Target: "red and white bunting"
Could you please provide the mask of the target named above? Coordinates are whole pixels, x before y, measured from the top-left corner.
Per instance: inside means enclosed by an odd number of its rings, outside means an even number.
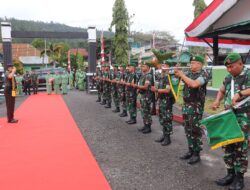
[[[104,39],[103,30],[101,33],[101,64],[104,64],[105,63],[105,59],[104,48]]]

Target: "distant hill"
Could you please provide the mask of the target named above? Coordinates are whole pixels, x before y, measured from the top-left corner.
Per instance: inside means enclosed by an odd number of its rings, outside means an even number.
[[[7,20],[0,18],[0,22],[6,21],[11,23],[12,27],[12,30],[21,31],[49,31],[68,32],[87,32],[87,28],[76,27],[72,27],[67,25],[58,23],[50,22],[49,23],[40,21],[35,21],[29,20],[31,21],[25,20],[20,20],[13,18],[7,18]],[[55,42],[53,41],[63,41],[68,43],[73,46],[77,47],[80,42],[81,46],[83,44],[81,39],[73,40],[61,40],[63,39],[57,40],[53,40],[53,39],[49,41]],[[13,39],[14,42],[19,43],[31,43],[32,41],[32,39]],[[115,34],[114,33],[106,31],[104,32],[104,36],[108,38],[113,36]],[[101,36],[100,35],[100,31],[97,31],[97,37]]]

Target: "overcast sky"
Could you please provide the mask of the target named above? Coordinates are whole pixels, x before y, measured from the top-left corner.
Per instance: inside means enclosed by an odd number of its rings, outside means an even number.
[[[67,1],[63,0],[45,0],[41,1],[31,0],[2,0],[0,8],[0,17],[11,17],[19,19],[40,21],[49,22],[51,21],[66,24],[72,26],[76,26],[86,28],[90,25],[95,25],[98,30],[106,30],[109,28],[112,18],[112,8],[115,0],[71,0]],[[131,26],[131,31],[140,31],[145,32],[157,30],[168,31],[179,40],[182,41],[184,36],[184,30],[192,21],[194,8],[192,5],[193,0],[155,0],[151,1],[147,0],[125,0],[125,2],[129,15],[135,15],[132,19],[133,23]],[[213,0],[205,0],[208,6]]]

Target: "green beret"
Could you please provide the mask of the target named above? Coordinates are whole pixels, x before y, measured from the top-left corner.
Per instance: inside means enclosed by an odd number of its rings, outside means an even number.
[[[146,65],[150,67],[154,67],[154,65],[152,63],[148,62],[145,61],[144,63],[143,61],[141,65]]]
[[[231,53],[225,58],[224,63],[225,65],[234,63],[235,62],[241,59],[241,57],[239,53]]]
[[[135,63],[131,63],[127,66],[131,66],[136,67],[137,65]]]
[[[191,57],[191,61],[197,61],[202,63],[203,65],[204,63],[204,57],[201,55],[195,55],[197,56],[193,56]]]
[[[118,68],[120,66],[117,64],[115,64],[112,66]]]
[[[120,67],[126,68],[126,64],[121,64]]]

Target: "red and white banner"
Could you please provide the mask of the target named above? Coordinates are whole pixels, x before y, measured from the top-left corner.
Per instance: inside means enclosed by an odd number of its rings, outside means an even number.
[[[103,30],[101,33],[101,64],[103,65],[105,63],[105,59],[104,48],[104,39]]]
[[[237,40],[223,39],[219,39],[218,43],[220,48],[228,48],[232,49],[235,48],[246,49],[250,49],[250,41],[248,40]],[[205,47],[209,47],[209,45],[203,40],[198,38],[192,37],[186,37],[185,47],[186,46],[194,46]],[[206,41],[213,46],[213,39],[211,38],[205,38]]]

